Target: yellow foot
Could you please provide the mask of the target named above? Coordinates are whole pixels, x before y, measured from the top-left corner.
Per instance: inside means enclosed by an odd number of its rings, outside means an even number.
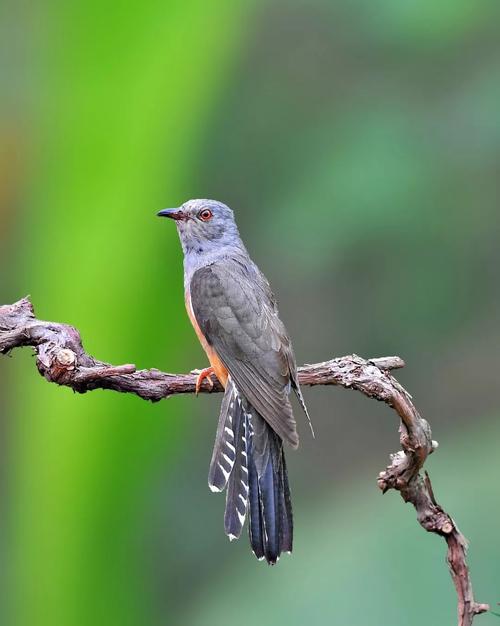
[[[202,384],[204,379],[207,379],[209,383],[210,389],[211,391],[215,385],[210,377],[214,373],[214,369],[212,367],[208,367],[203,369],[199,371],[198,376],[196,382],[196,387],[195,392],[198,396]]]

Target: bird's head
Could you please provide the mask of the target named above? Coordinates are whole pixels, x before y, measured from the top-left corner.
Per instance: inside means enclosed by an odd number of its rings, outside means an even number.
[[[201,253],[208,249],[220,248],[237,244],[240,240],[238,230],[235,223],[233,211],[223,203],[208,199],[193,199],[184,203],[178,208],[161,210],[157,215],[175,220],[184,252],[196,252]]]

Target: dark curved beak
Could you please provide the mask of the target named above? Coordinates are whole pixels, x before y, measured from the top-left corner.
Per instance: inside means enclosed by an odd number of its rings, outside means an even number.
[[[186,219],[186,215],[182,210],[178,209],[163,209],[157,213],[157,216],[163,217],[167,217],[178,221],[179,220],[184,220]]]

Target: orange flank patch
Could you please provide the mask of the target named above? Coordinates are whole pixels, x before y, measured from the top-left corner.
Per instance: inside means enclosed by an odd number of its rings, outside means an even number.
[[[216,376],[225,389],[228,377],[228,371],[220,360],[213,347],[209,345],[197,322],[192,309],[190,296],[189,292],[186,292],[185,297],[186,309],[191,322],[201,344],[206,354]]]

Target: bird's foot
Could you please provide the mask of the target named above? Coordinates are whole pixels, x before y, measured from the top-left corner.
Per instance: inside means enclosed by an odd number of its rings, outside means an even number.
[[[207,379],[209,383],[210,389],[211,391],[215,385],[210,377],[214,373],[214,369],[212,367],[208,367],[201,370],[194,370],[194,373],[198,374],[196,382],[195,394],[198,395],[202,385],[204,379]]]

